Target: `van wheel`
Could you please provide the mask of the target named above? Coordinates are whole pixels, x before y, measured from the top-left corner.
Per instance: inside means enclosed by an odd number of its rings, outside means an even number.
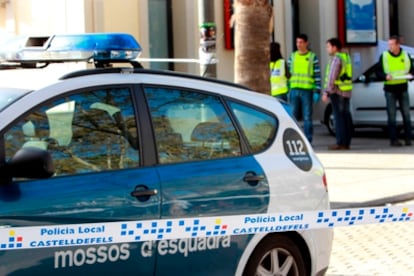
[[[277,275],[300,276],[308,275],[303,257],[298,247],[289,237],[279,234],[274,234],[263,239],[255,249],[250,257],[243,274],[243,276],[256,276]]]

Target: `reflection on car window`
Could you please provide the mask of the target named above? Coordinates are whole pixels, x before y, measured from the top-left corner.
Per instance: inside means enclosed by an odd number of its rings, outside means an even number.
[[[9,160],[21,147],[35,147],[47,150],[51,153],[56,171],[55,176],[126,168],[138,166],[138,146],[135,117],[131,102],[129,89],[104,89],[91,91],[73,95],[58,99],[33,111],[27,116],[14,125],[5,135],[6,147],[6,155]]]
[[[232,109],[244,133],[253,152],[256,153],[264,150],[273,142],[277,128],[277,121],[274,117],[269,114],[239,103],[230,102],[231,109]]]
[[[151,114],[158,153],[158,158],[160,163],[166,163],[183,162],[193,160],[202,160],[228,157],[240,155],[240,143],[238,135],[223,105],[217,97],[197,92],[163,88],[146,87],[145,91]]]

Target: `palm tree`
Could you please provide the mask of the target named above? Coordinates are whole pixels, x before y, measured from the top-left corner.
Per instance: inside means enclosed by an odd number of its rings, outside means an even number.
[[[234,17],[233,19],[235,26],[235,82],[246,86],[258,92],[266,94],[270,94],[269,63],[270,59],[269,48],[271,29],[273,22],[273,10],[268,0],[235,0],[234,5]]]

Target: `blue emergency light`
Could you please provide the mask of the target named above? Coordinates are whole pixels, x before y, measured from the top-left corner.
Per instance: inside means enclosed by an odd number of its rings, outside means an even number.
[[[0,60],[4,62],[9,62],[22,64],[35,63],[45,63],[68,62],[84,61],[105,62],[116,62],[133,61],[139,56],[142,50],[139,44],[132,35],[124,33],[88,33],[86,34],[75,34],[44,36],[38,36],[28,37],[24,39],[18,38],[12,41],[0,48]]]

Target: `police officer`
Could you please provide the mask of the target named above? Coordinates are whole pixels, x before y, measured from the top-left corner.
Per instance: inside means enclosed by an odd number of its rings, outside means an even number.
[[[411,131],[410,104],[408,89],[408,80],[411,79],[414,73],[411,60],[408,54],[400,46],[400,38],[397,36],[391,36],[388,41],[388,47],[390,48],[382,53],[379,60],[377,74],[380,79],[384,80],[384,91],[387,108],[388,124],[390,144],[392,146],[402,146],[402,143],[398,139],[396,120],[397,101],[403,119],[404,131],[405,145],[410,146],[412,142]]]
[[[335,123],[336,144],[332,145],[327,148],[330,150],[346,150],[350,149],[351,140],[353,131],[352,120],[350,112],[350,100],[352,92],[352,64],[350,56],[345,52],[341,52],[342,44],[338,38],[332,38],[327,40],[326,47],[328,53],[331,58],[326,68],[324,87],[324,91],[322,99],[325,103],[330,99],[332,106]]]
[[[280,44],[276,42],[270,42],[270,62],[269,66],[270,71],[271,95],[275,97],[284,100],[286,103],[288,100],[288,82],[289,74],[286,61],[284,60],[280,50]]]
[[[297,51],[290,54],[288,61],[288,66],[291,76],[289,80],[290,92],[290,102],[293,114],[297,120],[300,120],[302,114],[304,125],[304,132],[309,142],[312,142],[313,134],[313,125],[312,121],[313,109],[313,103],[319,102],[320,98],[321,81],[320,72],[319,61],[315,53],[308,49],[308,38],[306,34],[300,34],[296,39],[296,43]]]

